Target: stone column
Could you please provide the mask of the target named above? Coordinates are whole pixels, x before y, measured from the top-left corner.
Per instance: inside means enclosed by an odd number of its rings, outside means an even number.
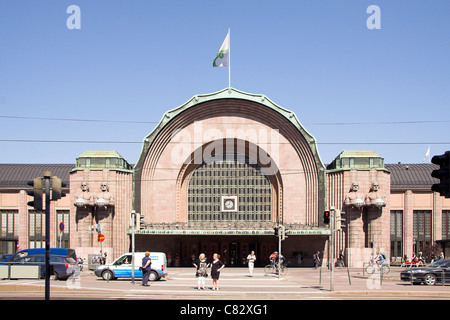
[[[404,201],[403,224],[403,254],[406,255],[411,260],[413,249],[413,241],[414,243],[413,234],[413,195],[411,190],[407,190],[404,195]]]

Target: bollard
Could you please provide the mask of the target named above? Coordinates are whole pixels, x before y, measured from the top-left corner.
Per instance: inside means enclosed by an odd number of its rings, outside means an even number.
[[[351,284],[351,279],[350,274],[349,267],[347,267],[347,271],[349,283],[350,286]]]
[[[444,269],[441,270],[442,274],[441,276],[442,280],[442,286],[445,286],[445,274]]]
[[[382,264],[380,267],[380,288],[382,285],[383,275],[383,271],[384,269]]]
[[[413,279],[413,275],[412,268],[410,270],[410,275],[411,285],[414,285]]]

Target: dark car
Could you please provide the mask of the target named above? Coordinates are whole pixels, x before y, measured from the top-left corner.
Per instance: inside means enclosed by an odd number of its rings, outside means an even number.
[[[8,259],[0,261],[0,265],[10,263],[20,259],[26,256],[37,255],[45,255],[45,248],[35,248],[31,249],[24,249],[10,256]],[[68,256],[76,260],[77,258],[76,254],[74,249],[58,248],[50,248],[50,255],[61,255]]]
[[[67,280],[70,276],[74,274],[74,268],[76,268],[76,262],[73,258],[69,256],[59,255],[50,255],[50,265],[55,279]],[[16,259],[13,261],[8,261],[8,264],[13,265],[40,265],[40,277],[43,278],[45,277],[45,255],[29,255]]]
[[[438,283],[443,283],[443,278],[446,283],[450,283],[450,259],[443,260],[439,260],[426,267],[414,268],[408,269],[401,272],[401,280],[411,282],[415,284],[423,283],[427,285],[434,285]]]
[[[12,254],[0,254],[0,261],[6,261],[14,255]]]

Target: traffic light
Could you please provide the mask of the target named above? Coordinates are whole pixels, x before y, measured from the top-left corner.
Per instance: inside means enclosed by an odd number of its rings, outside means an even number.
[[[136,225],[136,215],[134,211],[135,210],[133,210],[130,215],[130,227],[135,227]]]
[[[330,212],[331,211],[328,210],[324,211],[323,218],[323,223],[327,225],[330,223]]]
[[[440,180],[440,183],[432,185],[431,190],[435,192],[439,192],[441,196],[445,196],[446,198],[450,198],[450,151],[446,151],[443,155],[438,155],[434,156],[431,160],[432,163],[440,166],[440,168],[432,171],[431,176]]]
[[[341,211],[337,209],[335,211],[335,229],[338,230],[346,227],[345,221],[346,222],[345,216],[345,212]]]
[[[51,178],[51,185],[52,191],[51,200],[57,200],[62,198],[60,197],[64,197],[67,195],[63,192],[62,191],[62,187],[66,187],[67,185],[64,183],[63,183],[61,179],[55,176],[54,176],[52,177]]]
[[[142,214],[138,213],[137,213],[133,210],[131,214],[131,221],[130,219],[131,226],[134,226],[134,229],[137,231],[143,229],[145,229],[145,222],[143,221],[144,217]]]
[[[137,215],[137,230],[145,229],[145,223],[143,219],[144,219],[144,215],[143,215],[139,213],[135,214]]]
[[[335,229],[337,230],[341,229],[341,212],[338,208],[337,210],[336,208],[334,216],[335,220]]]
[[[274,226],[274,235],[277,236],[278,236],[279,229],[277,225],[275,228]]]
[[[43,178],[39,177],[38,178],[34,178],[34,180],[30,181],[28,181],[26,185],[33,186],[33,191],[27,191],[28,195],[33,197],[33,201],[29,201],[27,204],[30,206],[34,207],[35,210],[43,210],[43,192],[44,194],[43,185]]]
[[[283,241],[287,238],[286,234],[286,230],[285,226],[281,225],[280,227],[281,235],[281,241]]]

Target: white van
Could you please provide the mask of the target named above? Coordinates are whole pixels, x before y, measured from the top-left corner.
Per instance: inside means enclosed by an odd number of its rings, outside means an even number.
[[[125,253],[110,264],[102,265],[93,273],[99,277],[101,277],[106,280],[111,280],[119,278],[132,278],[132,268],[131,264],[132,260],[132,253]],[[149,279],[151,281],[159,280],[167,275],[167,265],[166,254],[161,252],[150,252],[151,266],[151,271]],[[135,278],[142,278],[142,271],[139,270],[142,264],[142,260],[145,256],[145,252],[135,252],[134,257],[134,274]]]

